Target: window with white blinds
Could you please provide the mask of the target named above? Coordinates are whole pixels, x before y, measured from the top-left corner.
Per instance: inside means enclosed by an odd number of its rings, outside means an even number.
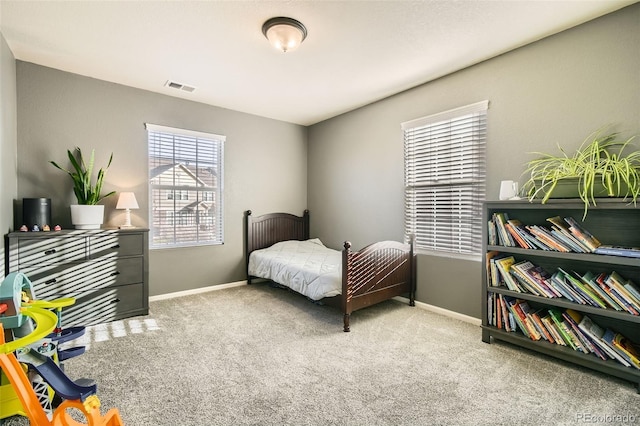
[[[481,253],[482,237],[482,203],[485,198],[485,153],[487,100],[478,103],[403,123],[405,168],[405,227],[407,235],[414,234],[416,249],[476,256]]]
[[[186,246],[223,244],[223,178],[224,136],[167,127],[147,123],[148,139],[149,176],[151,248],[165,248]]]

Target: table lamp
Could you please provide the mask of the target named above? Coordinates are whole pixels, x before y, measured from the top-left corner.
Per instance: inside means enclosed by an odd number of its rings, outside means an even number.
[[[127,228],[132,228],[130,210],[139,208],[137,201],[133,192],[121,192],[119,195],[118,201],[115,209],[125,209],[125,223],[119,227],[120,229]]]

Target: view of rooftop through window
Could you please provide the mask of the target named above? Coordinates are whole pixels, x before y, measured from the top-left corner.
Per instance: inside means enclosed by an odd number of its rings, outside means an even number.
[[[149,163],[151,247],[155,248],[223,243],[222,191],[223,185],[223,148],[225,136],[169,128],[147,124],[149,136]]]

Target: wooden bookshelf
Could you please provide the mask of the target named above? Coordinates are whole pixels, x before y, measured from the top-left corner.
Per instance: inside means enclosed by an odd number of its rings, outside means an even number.
[[[567,253],[488,244],[488,229],[486,225],[495,213],[507,213],[511,219],[517,219],[527,225],[541,225],[547,227],[551,225],[546,219],[553,216],[572,217],[604,244],[632,247],[640,247],[640,208],[619,199],[597,200],[597,206],[590,207],[586,218],[582,221],[584,211],[581,200],[550,200],[544,204],[526,200],[485,202],[483,212],[484,225],[483,238],[484,253],[494,251],[512,256],[518,261],[528,260],[550,272],[560,268],[579,272],[608,273],[615,271],[640,286],[640,258],[635,258],[584,253]],[[604,361],[593,354],[587,354],[543,340],[534,341],[519,331],[509,332],[490,325],[488,301],[490,293],[501,294],[526,301],[534,309],[549,308],[572,309],[588,316],[601,327],[610,328],[622,334],[636,344],[640,344],[640,317],[626,312],[579,304],[564,298],[548,298],[528,293],[513,291],[503,286],[491,286],[487,274],[487,260],[483,255],[482,298],[482,340],[487,343],[497,340],[508,342],[534,351],[633,382],[640,393],[640,369],[625,366],[614,360]]]

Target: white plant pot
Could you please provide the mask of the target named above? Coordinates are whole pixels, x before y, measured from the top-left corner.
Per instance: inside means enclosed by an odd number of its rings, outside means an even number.
[[[100,228],[104,221],[104,205],[70,205],[71,211],[71,221],[75,228],[84,230],[91,229],[100,229]]]

